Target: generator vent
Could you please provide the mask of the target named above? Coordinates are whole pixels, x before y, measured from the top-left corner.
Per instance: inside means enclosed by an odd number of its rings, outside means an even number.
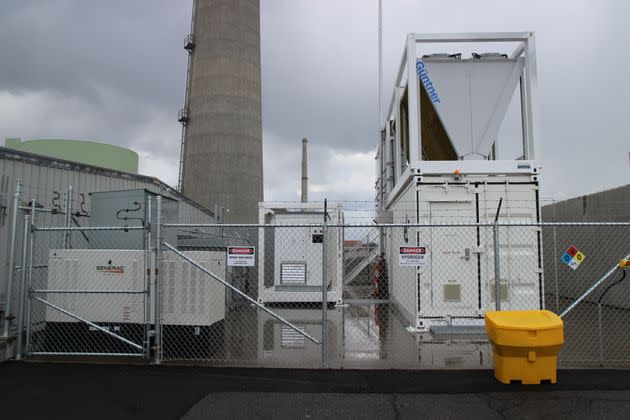
[[[305,348],[305,339],[304,335],[296,331],[292,328],[286,325],[281,325],[281,347],[284,348],[298,349]],[[298,327],[299,330],[303,332],[304,328],[302,327]]]
[[[306,284],[306,263],[281,263],[281,283],[291,285],[301,285]]]
[[[165,292],[165,299],[164,312],[170,314],[174,313],[175,289],[175,261],[166,261],[166,269],[167,275],[165,279],[165,286],[164,284]]]

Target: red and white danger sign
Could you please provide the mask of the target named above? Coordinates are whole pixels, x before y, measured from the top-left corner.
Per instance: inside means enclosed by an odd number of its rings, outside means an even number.
[[[416,266],[422,269],[426,266],[427,262],[427,247],[423,246],[418,246],[414,247],[399,247],[399,266]]]
[[[255,266],[255,247],[251,246],[228,246],[227,251],[227,266]]]

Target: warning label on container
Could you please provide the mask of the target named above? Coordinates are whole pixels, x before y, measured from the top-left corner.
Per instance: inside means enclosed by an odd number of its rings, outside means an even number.
[[[228,246],[227,251],[227,266],[255,266],[255,247],[251,246]]]
[[[416,247],[399,247],[399,262],[400,266],[416,266],[423,270],[427,263],[427,247],[423,246],[418,246]]]
[[[585,254],[579,251],[575,246],[571,245],[562,257],[561,260],[572,269],[575,270],[583,262],[585,258]]]

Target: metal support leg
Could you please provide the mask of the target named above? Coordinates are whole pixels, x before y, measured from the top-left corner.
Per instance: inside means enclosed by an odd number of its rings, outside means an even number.
[[[161,303],[162,299],[163,261],[162,250],[162,220],[161,216],[162,208],[162,197],[157,195],[156,200],[157,209],[156,226],[156,260],[157,270],[155,274],[155,286],[154,290],[155,298],[155,327],[155,363],[157,364],[161,363],[162,355],[162,327],[161,323],[162,309]]]
[[[27,281],[27,271],[26,266],[27,262],[29,230],[30,230],[30,216],[26,215],[24,219],[23,244],[21,266],[20,292],[17,316],[17,340],[16,359],[21,360],[23,356],[24,324],[24,311],[25,301],[28,297]]]
[[[494,260],[495,282],[495,308],[498,312],[501,310],[500,281],[500,263],[499,230],[499,226],[496,220],[493,226],[494,250]]]
[[[15,246],[17,226],[17,218],[19,203],[19,199],[21,191],[21,183],[18,179],[16,186],[16,191],[14,195],[12,212],[11,217],[11,229],[8,252],[8,271],[7,282],[5,290],[4,322],[2,335],[5,337],[9,337],[11,330],[11,319],[13,314],[12,307],[13,288],[15,272]]]

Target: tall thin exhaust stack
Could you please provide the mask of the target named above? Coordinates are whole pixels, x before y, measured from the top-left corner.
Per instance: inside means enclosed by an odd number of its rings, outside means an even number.
[[[304,203],[308,202],[308,187],[307,164],[307,145],[308,141],[307,138],[302,138],[302,167],[301,190],[301,202]]]

